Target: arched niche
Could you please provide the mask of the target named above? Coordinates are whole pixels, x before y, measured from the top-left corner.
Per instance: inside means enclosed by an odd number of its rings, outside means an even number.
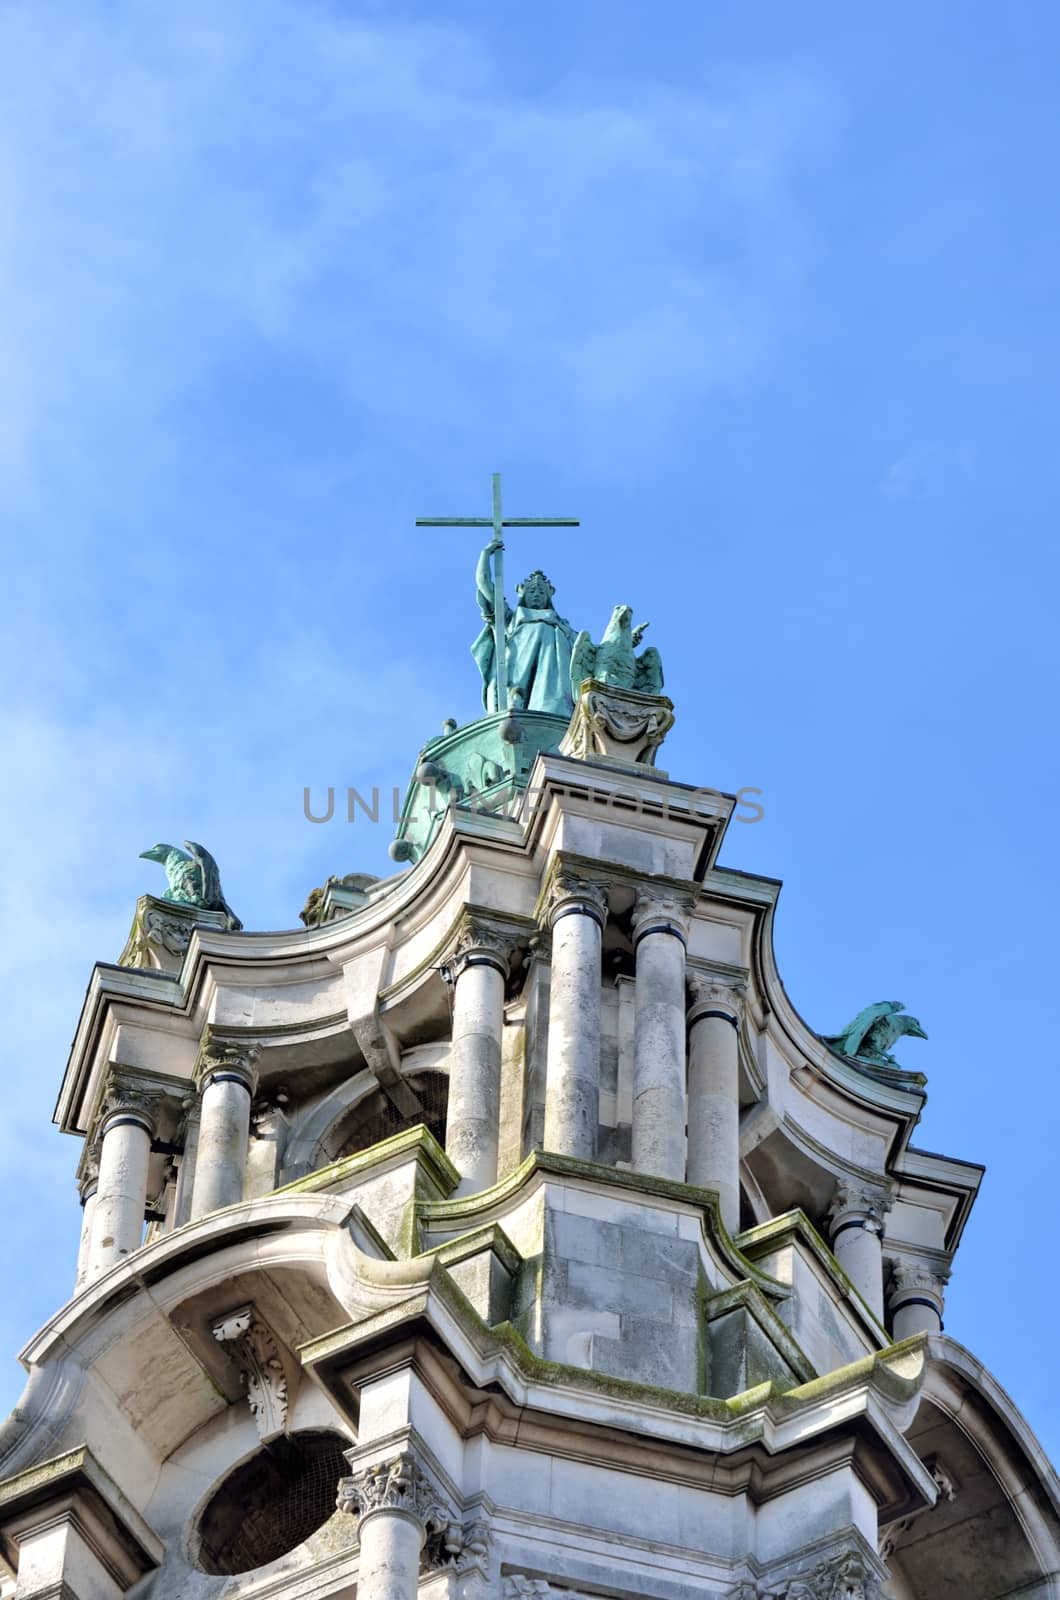
[[[1060,1587],[1060,1484],[1030,1430],[1011,1401],[976,1359],[952,1341],[942,1337],[931,1340],[932,1359],[925,1377],[920,1407],[907,1436],[935,1478],[940,1493],[936,1506],[883,1533],[883,1549],[892,1575],[895,1600],[1002,1600],[1018,1594],[1022,1600],[1044,1600]]]

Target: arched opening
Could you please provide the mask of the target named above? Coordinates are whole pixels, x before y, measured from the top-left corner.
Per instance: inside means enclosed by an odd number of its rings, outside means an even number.
[[[411,1116],[399,1110],[382,1089],[374,1090],[356,1105],[342,1133],[342,1142],[331,1159],[340,1159],[367,1149],[409,1127],[424,1125],[444,1147],[448,1093],[448,1078],[446,1074],[434,1071],[423,1071],[405,1080],[420,1103],[422,1111]]]
[[[207,1502],[196,1527],[194,1559],[199,1569],[211,1575],[232,1576],[259,1568],[298,1547],[331,1517],[335,1509],[338,1480],[349,1470],[343,1453],[350,1441],[329,1429],[299,1432],[270,1442],[228,1475]]]

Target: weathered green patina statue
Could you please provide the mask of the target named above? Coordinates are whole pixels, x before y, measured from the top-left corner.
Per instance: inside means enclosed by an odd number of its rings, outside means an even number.
[[[581,683],[588,678],[612,687],[658,696],[664,683],[661,657],[657,649],[648,648],[637,658],[635,651],[649,623],[633,626],[633,609],[627,605],[616,605],[600,643],[594,646],[590,634],[584,630],[577,635],[571,655],[570,678],[572,697],[577,699]]]
[[[239,931],[243,925],[228,905],[222,893],[218,867],[212,855],[202,846],[191,841],[185,841],[186,851],[168,844],[159,844],[141,853],[141,858],[163,864],[167,880],[167,888],[162,898],[171,902],[225,913],[229,931]]]
[[[516,587],[518,602],[514,611],[504,602],[504,634],[506,642],[506,680],[510,706],[517,710],[541,711],[569,717],[573,707],[570,686],[571,648],[575,638],[574,628],[556,612],[552,602],[555,589],[545,574],[537,569]],[[477,598],[484,625],[471,650],[483,678],[483,705],[488,712],[508,708],[498,707],[495,662],[495,584],[490,562],[504,547],[496,537],[487,545],[479,559],[476,574]]]
[[[891,1046],[903,1035],[924,1039],[928,1037],[917,1019],[904,1013],[902,1002],[880,1002],[864,1008],[840,1034],[835,1036],[821,1036],[824,1042],[840,1054],[875,1065],[898,1065],[895,1057],[889,1053]]]

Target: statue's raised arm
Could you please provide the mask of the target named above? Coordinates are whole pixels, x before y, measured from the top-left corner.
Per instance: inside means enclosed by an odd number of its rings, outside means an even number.
[[[504,548],[502,540],[494,538],[486,545],[479,558],[476,570],[477,601],[483,620],[492,623],[494,618],[494,593],[495,587],[492,566],[492,557]],[[511,612],[505,600],[505,623],[510,620]]]

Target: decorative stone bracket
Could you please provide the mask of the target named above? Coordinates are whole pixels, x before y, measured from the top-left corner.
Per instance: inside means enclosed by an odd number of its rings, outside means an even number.
[[[654,768],[656,755],[674,721],[673,704],[668,698],[605,685],[591,679],[581,688],[569,727],[560,745],[560,754],[584,760],[604,760],[624,767],[637,766]]]
[[[261,1440],[266,1441],[283,1433],[286,1427],[288,1410],[288,1385],[285,1367],[278,1342],[268,1325],[257,1315],[252,1304],[247,1304],[228,1313],[213,1324],[212,1331],[215,1340],[230,1351],[240,1368],[248,1402]]]

